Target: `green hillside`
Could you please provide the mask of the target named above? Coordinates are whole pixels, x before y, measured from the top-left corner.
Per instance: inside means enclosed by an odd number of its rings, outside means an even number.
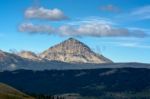
[[[2,83],[0,83],[0,99],[35,99],[25,94],[14,88]]]

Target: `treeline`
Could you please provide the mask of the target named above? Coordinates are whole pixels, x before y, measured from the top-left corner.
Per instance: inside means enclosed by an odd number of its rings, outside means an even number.
[[[61,96],[57,96],[45,95],[36,95],[32,96],[35,97],[37,99],[65,99],[65,97]]]

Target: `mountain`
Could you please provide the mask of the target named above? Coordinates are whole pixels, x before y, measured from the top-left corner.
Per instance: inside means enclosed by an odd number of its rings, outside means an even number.
[[[7,70],[26,69],[33,69],[35,70],[48,69],[69,68],[77,68],[72,66],[76,66],[74,65],[68,64],[71,63],[108,63],[112,63],[112,61],[108,59],[101,55],[99,55],[95,53],[87,46],[81,42],[73,38],[71,38],[59,44],[52,47],[38,55],[33,52],[29,51],[22,51],[18,53],[11,53],[5,52],[0,50],[0,71]],[[68,63],[63,63],[66,62]],[[81,68],[80,66],[79,68]]]
[[[40,54],[40,57],[44,59],[53,60],[66,62],[73,63],[112,63],[112,61],[101,55],[94,53],[88,46],[81,42],[73,38],[68,38],[70,39],[66,40],[63,42],[52,47],[51,47],[47,50]]]
[[[29,96],[24,93],[23,93],[20,91],[14,88],[3,83],[0,83],[0,99],[35,99]]]
[[[38,60],[31,59],[27,58],[23,58],[23,56],[21,56],[14,54],[2,51],[0,51],[0,73],[1,71],[10,70],[16,70],[20,69],[33,70],[37,71],[38,70],[75,70],[86,69],[90,69],[107,68],[122,68],[126,67],[139,68],[150,68],[150,64],[134,63],[107,63],[103,64],[91,63],[70,63],[59,61],[55,61],[44,59],[39,58]]]
[[[52,47],[38,55],[33,52],[27,51],[23,51],[19,53],[13,53],[5,52],[0,50],[0,73],[1,71],[10,70],[16,70],[20,69],[33,70],[53,70],[51,69],[60,70],[70,70],[89,69],[108,68],[121,68],[125,67],[142,68],[150,68],[150,65],[148,64],[134,63],[114,63],[110,60],[101,55],[99,55],[93,52],[88,46],[77,40],[73,38],[71,38],[59,44]],[[101,64],[101,63],[105,63],[106,64]]]
[[[5,52],[0,50],[0,62],[7,63],[17,63],[21,60],[24,60],[22,58],[17,55],[11,53]]]
[[[39,60],[41,59],[37,56],[39,55],[37,55],[33,52],[29,51],[22,51],[17,54],[17,55],[23,58],[25,58],[33,60]]]
[[[2,69],[7,70],[12,70],[16,68],[16,66],[20,66],[18,65],[22,66],[20,65],[23,64],[27,63],[27,60],[26,59],[22,58],[19,56],[11,53],[5,52],[0,50],[0,71],[4,70]]]

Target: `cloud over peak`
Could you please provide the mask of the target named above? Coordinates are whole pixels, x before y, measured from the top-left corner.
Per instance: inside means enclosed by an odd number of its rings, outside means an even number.
[[[111,25],[107,23],[97,22],[93,21],[89,22],[90,21],[86,22],[85,22],[81,24],[74,25],[70,25],[68,24],[57,27],[52,27],[48,25],[35,25],[30,23],[26,24],[22,24],[19,28],[19,29],[21,32],[32,33],[52,34],[62,36],[76,36],[83,37],[87,36],[96,37],[138,37],[136,38],[146,37],[147,35],[144,31],[136,29],[132,30],[125,28],[118,28],[114,27]]]
[[[62,10],[61,12],[61,10],[57,8],[51,9],[47,9],[43,7],[36,8],[32,7],[30,8],[28,8],[25,12],[25,17],[31,19],[37,18],[38,19],[45,19],[53,21],[57,21],[64,20],[68,18],[63,12]]]
[[[83,36],[99,37],[137,37],[139,38],[147,36],[148,35],[144,32],[140,30],[131,30],[124,28],[116,28],[108,24],[98,23],[88,23],[86,24],[82,24],[77,26],[67,25],[62,26],[58,29],[61,34],[67,36],[78,36],[85,37]]]

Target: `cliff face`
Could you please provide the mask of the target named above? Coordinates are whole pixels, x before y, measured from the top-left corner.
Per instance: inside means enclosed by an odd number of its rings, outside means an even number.
[[[66,62],[77,63],[75,62],[80,63],[111,63],[112,61],[108,59],[101,55],[99,55],[93,52],[88,46],[77,40],[73,38],[69,38],[69,39],[59,44],[49,48],[49,49],[40,54],[40,57],[46,59],[50,60],[54,60]]]

